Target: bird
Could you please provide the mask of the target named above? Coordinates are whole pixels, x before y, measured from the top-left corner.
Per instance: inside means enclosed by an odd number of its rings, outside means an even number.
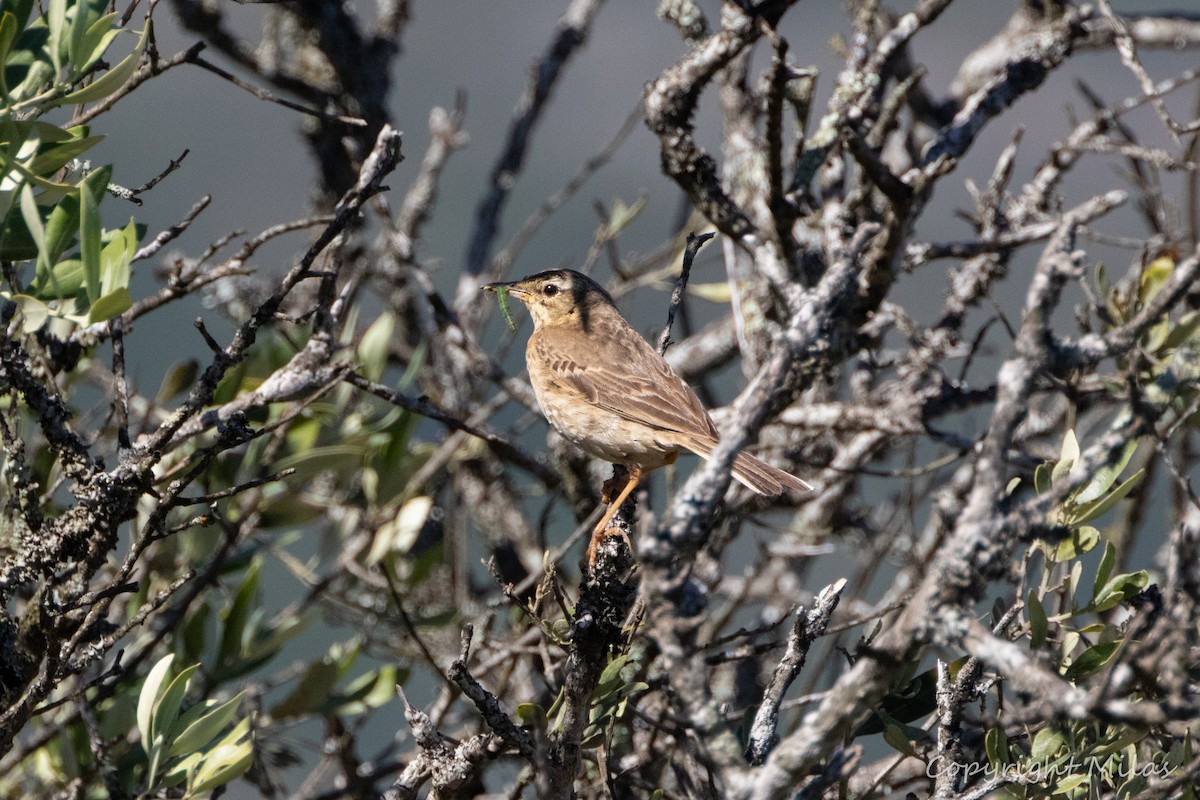
[[[571,269],[555,269],[535,274],[517,281],[485,284],[481,289],[514,297],[526,307],[535,327],[525,347],[529,379],[539,406],[551,426],[586,453],[627,469],[627,480],[595,528],[584,561],[590,567],[594,563],[595,551],[615,513],[649,472],[674,462],[683,449],[708,460],[718,445],[719,431],[696,394],[665,360],[620,314],[607,290],[586,275]],[[813,488],[808,483],[745,452],[739,452],[732,466],[733,477],[761,496],[779,496],[786,490],[806,492]]]

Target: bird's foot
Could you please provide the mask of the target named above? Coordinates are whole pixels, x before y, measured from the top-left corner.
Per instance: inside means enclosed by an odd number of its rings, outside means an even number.
[[[585,553],[584,559],[580,566],[589,576],[595,575],[598,561],[615,562],[619,560],[626,561],[631,560],[633,551],[632,543],[626,531],[618,525],[594,530]]]

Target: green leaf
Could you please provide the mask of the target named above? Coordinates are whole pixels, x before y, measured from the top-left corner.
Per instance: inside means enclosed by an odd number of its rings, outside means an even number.
[[[883,736],[884,741],[894,749],[899,752],[907,756],[916,757],[917,753],[912,744],[899,726],[891,723],[884,725]]]
[[[21,188],[19,201],[21,213],[27,229],[38,252],[38,259],[37,270],[48,272],[51,265],[49,261],[45,233],[39,211],[30,185],[26,184]]]
[[[85,178],[80,187],[80,257],[84,266],[85,286],[89,303],[95,303],[101,296],[101,226],[99,214],[99,206],[107,187],[112,169],[102,168],[92,172]]]
[[[382,313],[363,335],[358,345],[357,354],[361,373],[370,380],[379,381],[386,368],[395,326],[394,314]]]
[[[586,750],[594,749],[604,744],[606,734],[604,728],[600,728],[589,734],[585,734],[580,743],[580,748]]]
[[[80,62],[80,56],[88,26],[87,0],[76,0],[72,6],[71,23],[68,37],[66,42],[67,48],[68,66],[73,74],[73,78],[81,72],[83,66]]]
[[[1054,789],[1054,795],[1064,795],[1069,794],[1074,790],[1089,781],[1089,776],[1087,772],[1068,776],[1058,782]]]
[[[731,303],[732,295],[731,287],[728,282],[711,282],[709,283],[689,283],[687,288],[689,294],[714,303]]]
[[[66,138],[62,142],[42,149],[29,164],[30,171],[40,176],[51,176],[73,159],[75,159],[104,139],[104,136],[83,136]],[[81,129],[86,132],[86,128]]]
[[[1096,749],[1092,754],[1096,758],[1103,758],[1124,749],[1130,745],[1135,744],[1145,738],[1149,731],[1143,728],[1131,727],[1118,728],[1118,734],[1114,740]]]
[[[1035,736],[1031,748],[1030,758],[1035,762],[1040,762],[1053,757],[1066,745],[1066,738],[1056,729],[1049,726],[1040,730]]]
[[[538,730],[546,730],[548,723],[548,718],[546,710],[540,705],[536,703],[520,703],[516,709],[516,715],[521,724]]]
[[[1073,652],[1080,641],[1082,637],[1078,632],[1071,630],[1067,630],[1062,636],[1062,640],[1060,646],[1060,652],[1064,660]]]
[[[1067,536],[1057,544],[1053,558],[1057,562],[1065,562],[1091,551],[1099,541],[1099,532],[1096,528],[1085,525],[1071,528]]]
[[[1044,608],[1034,589],[1030,589],[1026,605],[1028,611],[1031,633],[1030,648],[1035,651],[1040,649],[1046,638],[1048,630],[1048,619]]]
[[[204,658],[207,651],[208,631],[213,612],[210,603],[202,602],[189,608],[189,612],[184,620],[182,632],[183,656],[190,661],[199,661]]]
[[[1107,611],[1120,603],[1133,597],[1145,589],[1149,584],[1149,574],[1144,569],[1135,572],[1117,575],[1103,585],[1095,595],[1093,610],[1097,612]]]
[[[1093,585],[1093,598],[1099,597],[1102,589],[1107,583],[1116,562],[1116,550],[1114,545],[1111,541],[1107,541],[1104,550]]]
[[[21,29],[21,24],[10,11],[3,11],[0,15],[0,88],[3,92],[0,96],[8,96],[7,85],[3,83],[5,70],[2,66],[7,63],[9,54],[13,44]]]
[[[133,299],[130,295],[130,290],[122,288],[111,291],[92,304],[88,312],[88,324],[104,323],[119,314],[124,314],[133,304]]]
[[[101,253],[101,295],[107,295],[118,289],[124,289],[128,287],[131,276],[130,266],[137,247],[138,237],[136,223],[132,220],[124,229],[106,232],[107,242],[104,246]]]
[[[80,199],[78,193],[66,196],[56,205],[47,218],[44,231],[48,263],[56,265],[62,255],[75,241],[79,232]]]
[[[82,294],[85,276],[82,261],[72,258],[59,260],[53,268],[43,273],[40,280],[36,280],[31,286],[38,298],[45,301],[60,300],[73,300]]]
[[[211,791],[230,782],[245,773],[253,762],[253,747],[249,739],[249,721],[245,720],[232,733],[240,733],[239,741],[225,742],[219,745],[206,755],[202,764],[196,773],[194,781],[189,787],[190,793],[194,795]]]
[[[1139,299],[1141,303],[1145,303],[1156,295],[1172,274],[1175,268],[1175,261],[1168,255],[1154,260],[1143,269],[1139,284]]]
[[[282,615],[264,634],[249,642],[247,650],[243,655],[251,667],[274,656],[283,646],[303,632],[312,622],[320,617],[320,609],[310,606],[301,614],[289,613]]]
[[[161,739],[164,745],[169,746],[169,737],[177,719],[191,678],[198,668],[199,664],[194,664],[182,670],[169,684],[156,704],[151,719],[151,735],[156,744]]]
[[[193,780],[196,771],[203,761],[205,754],[200,752],[195,752],[171,765],[169,769],[163,774],[159,785],[164,788],[173,787],[186,780]]]
[[[14,104],[9,107],[16,111],[21,103],[37,95],[52,82],[56,70],[51,62],[47,48],[49,37],[48,29],[39,18],[37,23],[24,29],[19,33],[7,60],[4,66],[5,82],[9,90],[9,100]]]
[[[247,621],[254,606],[262,565],[261,557],[256,556],[252,561],[228,611],[224,615],[224,623],[218,655],[218,665],[231,666],[237,662],[241,653],[243,637]]]
[[[138,68],[147,40],[147,36],[152,24],[148,22],[137,44],[131,53],[102,75],[88,85],[50,102],[49,106],[81,104],[103,99],[114,93],[125,84]]]
[[[23,318],[22,330],[26,333],[31,333],[41,328],[49,317],[51,313],[50,308],[38,299],[27,295],[8,295],[8,293],[0,293],[0,295],[13,301],[17,306]]]
[[[1069,681],[1074,682],[1087,677],[1101,668],[1110,660],[1117,650],[1120,643],[1115,641],[1099,643],[1088,648],[1069,666],[1064,674],[1064,678]]]
[[[1080,456],[1080,449],[1074,430],[1068,429],[1065,435],[1061,446],[1059,459],[1052,469],[1051,479],[1052,483],[1067,475]]]
[[[213,701],[203,704],[197,704],[182,715],[175,726],[178,732],[173,738],[168,755],[174,757],[192,753],[205,746],[232,722],[244,694],[244,691],[224,703],[218,704]]]
[[[152,745],[151,723],[155,706],[163,683],[167,677],[174,658],[174,654],[169,654],[158,661],[151,669],[147,675],[140,693],[136,714],[137,725],[143,748],[148,754]]]
[[[18,178],[22,178],[31,184],[45,190],[38,198],[42,205],[49,205],[65,194],[77,190],[73,185],[54,181],[31,171],[28,162],[32,163],[40,144],[37,138],[32,136],[22,142],[14,157],[11,153],[11,148],[0,147],[0,165],[5,173],[14,172],[4,178],[6,185],[16,185]]]
[[[1116,795],[1117,800],[1137,800],[1142,797],[1147,787],[1148,782],[1145,776],[1133,773],[1118,789]],[[1171,800],[1186,800],[1190,796],[1191,788],[1185,783],[1184,788],[1188,793],[1177,795]]]
[[[84,72],[103,56],[114,39],[124,30],[114,25],[118,16],[116,12],[111,12],[100,17],[90,24],[80,45],[76,60],[79,66],[79,73]]]
[[[1149,328],[1143,336],[1141,342],[1142,349],[1149,353],[1156,353],[1162,348],[1168,337],[1171,329],[1171,321],[1167,318],[1163,318]]]
[[[311,663],[293,690],[288,696],[271,709],[272,716],[280,719],[308,714],[324,705],[341,675],[338,665],[327,658]]]
[[[1127,466],[1138,448],[1139,440],[1131,439],[1126,443],[1121,455],[1114,463],[1101,467],[1095,472],[1086,486],[1075,494],[1070,500],[1077,506],[1088,503],[1100,497],[1109,490]]]
[[[433,498],[426,496],[420,496],[409,499],[395,515],[376,531],[371,548],[365,559],[367,565],[375,564],[391,553],[403,554],[409,552],[423,527],[433,507]]]
[[[1064,585],[1065,595],[1065,599],[1073,608],[1075,604],[1078,591],[1082,581],[1083,561],[1076,558],[1071,564],[1070,570]]]
[[[132,306],[132,299],[127,288],[119,288],[99,298],[90,308],[88,314],[88,323],[92,324],[109,320],[121,314]]]
[[[603,670],[597,683],[596,692],[597,697],[610,693],[623,683],[620,674],[628,659],[628,655],[621,655],[612,659]]]
[[[396,686],[407,680],[408,674],[393,665],[386,665],[376,670],[367,672],[350,682],[342,692],[335,693],[332,702],[321,711],[339,716],[348,716],[361,714],[384,705],[396,698]]]
[[[1110,493],[1098,499],[1072,509],[1071,515],[1073,524],[1080,524],[1092,521],[1101,517],[1110,510],[1134,488],[1144,475],[1145,469],[1140,469]]]
[[[320,709],[321,714],[331,714],[339,716],[350,716],[364,713],[381,706],[395,699],[397,684],[407,679],[407,673],[403,672],[392,665],[386,665],[376,670],[371,670],[357,677],[342,690],[332,694],[329,699]]]
[[[191,389],[199,373],[199,363],[194,359],[188,359],[173,366],[166,374],[155,398],[155,404],[162,404]]]
[[[1034,473],[1034,486],[1036,493],[1040,495],[1049,492],[1051,488],[1051,473],[1053,469],[1053,464],[1049,463],[1043,463],[1036,467]]]
[[[301,483],[325,472],[332,472],[350,474],[360,469],[368,454],[366,444],[360,440],[350,440],[291,454],[279,460],[275,465],[278,470],[293,468],[297,471],[291,479],[297,483]]]
[[[997,768],[1009,763],[1008,740],[1002,727],[993,727],[988,730],[985,736],[985,751],[991,766]]]
[[[1174,350],[1195,337],[1200,328],[1200,310],[1195,310],[1185,314],[1172,328],[1170,333],[1163,343],[1163,349]]]
[[[137,721],[143,749],[147,756],[148,764],[147,785],[154,788],[157,784],[158,771],[164,760],[166,747],[170,744],[166,736],[177,717],[189,679],[199,665],[193,665],[185,669],[163,689],[163,684],[169,672],[174,657],[173,654],[159,661],[152,669],[147,678],[140,695],[137,711]]]
[[[1111,282],[1107,274],[1105,266],[1101,263],[1097,263],[1094,272],[1094,284],[1095,282],[1098,297],[1102,300],[1106,298],[1111,290]]]
[[[65,33],[66,13],[66,0],[49,0],[48,8],[45,19],[49,34],[47,49],[53,65],[55,75],[61,72],[62,66],[61,56],[63,38]]]

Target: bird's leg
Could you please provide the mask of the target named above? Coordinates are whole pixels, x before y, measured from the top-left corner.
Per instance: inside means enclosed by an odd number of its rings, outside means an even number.
[[[589,571],[594,564],[596,548],[604,537],[604,532],[615,515],[639,484],[644,472],[640,467],[634,467],[629,470],[626,484],[616,498],[609,506],[602,518],[593,531],[586,553],[585,562]]]
[[[618,478],[614,476],[606,479],[602,485],[601,499],[603,503],[610,504],[614,494],[614,490],[618,483]],[[627,478],[627,473],[625,477]]]

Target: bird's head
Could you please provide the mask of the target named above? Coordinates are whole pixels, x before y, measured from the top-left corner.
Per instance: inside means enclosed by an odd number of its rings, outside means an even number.
[[[482,287],[486,291],[496,291],[502,288],[511,296],[521,301],[528,309],[536,329],[546,325],[582,325],[586,327],[590,312],[599,307],[612,305],[611,297],[599,284],[581,273],[571,270],[549,270],[513,282],[488,284]]]

